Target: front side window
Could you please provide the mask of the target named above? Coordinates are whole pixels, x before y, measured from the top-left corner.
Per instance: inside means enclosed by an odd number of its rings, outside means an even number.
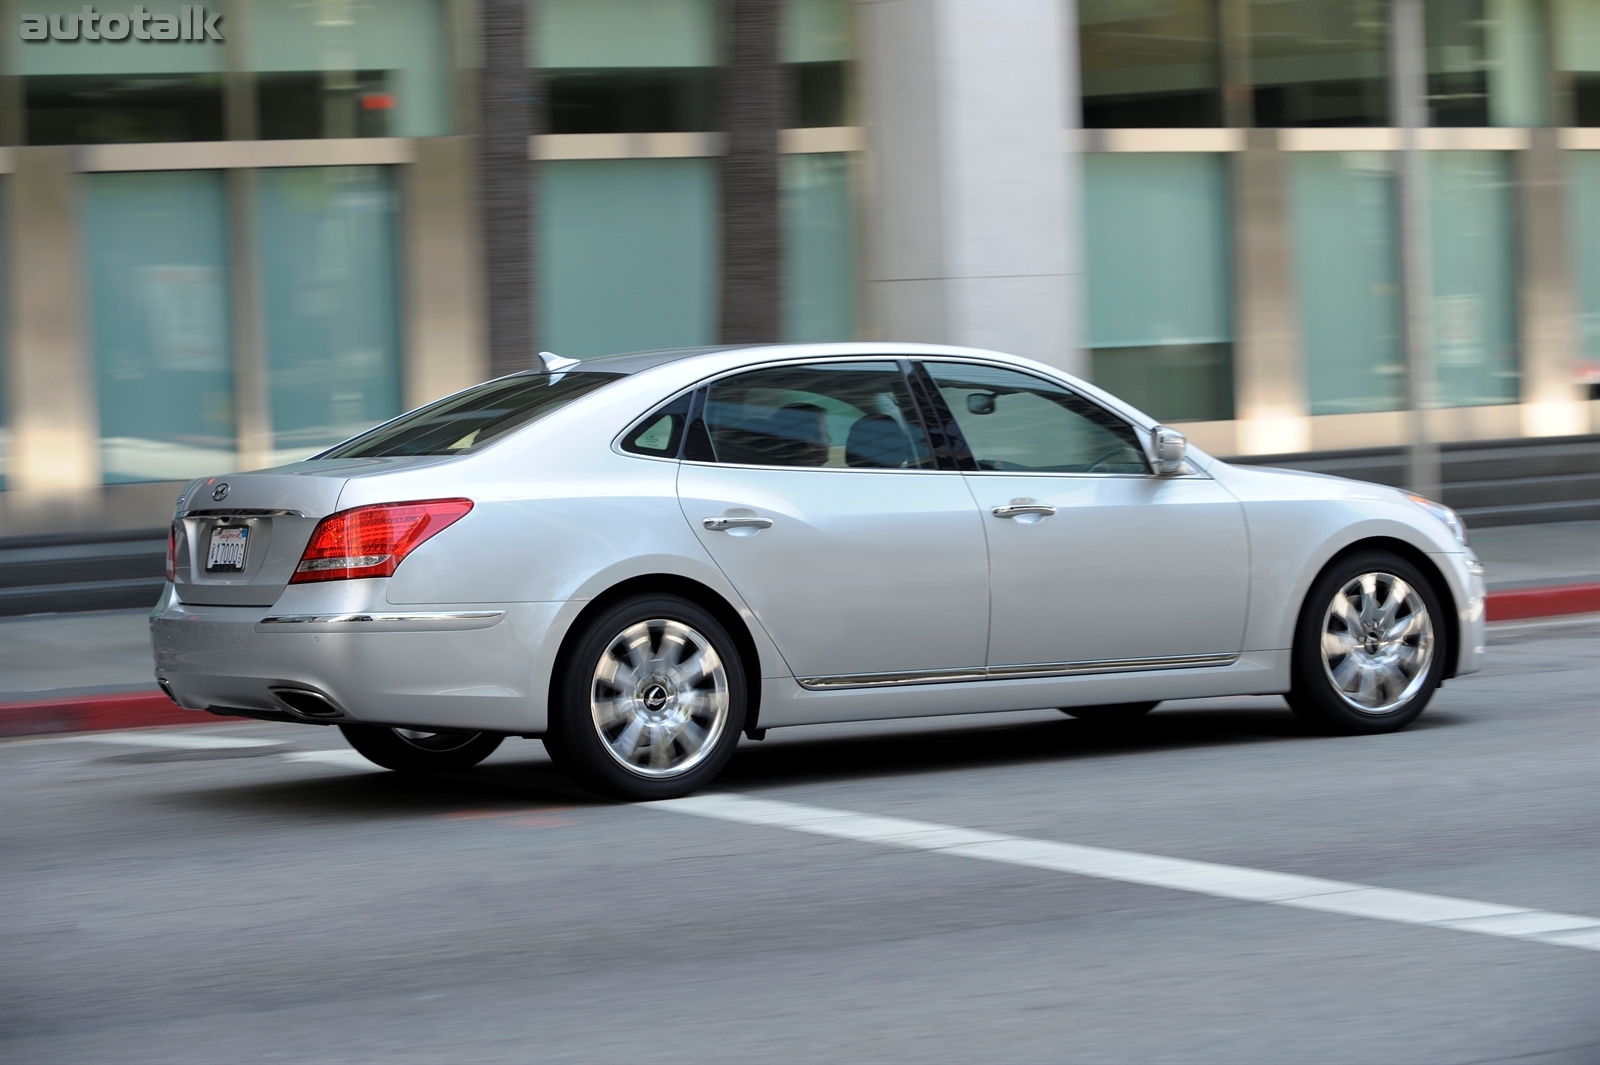
[[[769,367],[718,380],[709,387],[703,419],[715,461],[736,464],[867,469],[933,469],[934,461],[900,364],[892,361]]]
[[[378,427],[318,455],[318,459],[453,455],[475,450],[619,378],[616,374],[587,372],[568,372],[553,374],[520,374],[482,384],[424,407]]]
[[[1062,386],[1032,375],[992,366],[955,363],[925,363],[967,444],[979,470],[1016,472],[1148,474],[1149,468],[1134,429],[1124,421]]]

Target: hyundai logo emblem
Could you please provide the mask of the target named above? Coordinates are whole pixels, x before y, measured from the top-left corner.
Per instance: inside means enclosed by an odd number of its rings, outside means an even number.
[[[218,485],[212,492],[211,497],[214,501],[221,501],[228,497],[230,486],[225,482]]]

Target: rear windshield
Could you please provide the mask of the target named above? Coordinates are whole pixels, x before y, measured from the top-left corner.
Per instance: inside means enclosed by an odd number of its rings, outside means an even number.
[[[419,409],[314,456],[319,459],[452,455],[474,450],[622,376],[617,374],[586,372],[565,372],[553,374],[524,374],[489,382]]]

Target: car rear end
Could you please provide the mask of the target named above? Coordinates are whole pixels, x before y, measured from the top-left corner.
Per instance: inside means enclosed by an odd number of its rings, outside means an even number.
[[[587,383],[569,374],[493,382],[476,390],[487,398],[476,405],[455,397],[381,427],[316,459],[268,471],[207,478],[190,483],[180,500],[169,538],[168,584],[151,618],[157,680],[178,705],[199,711],[307,723],[363,723],[522,732],[527,726],[530,648],[539,646],[561,606],[551,602],[393,604],[387,595],[393,574],[411,552],[427,542],[435,548],[484,517],[462,486],[484,446],[617,377],[595,373]]]

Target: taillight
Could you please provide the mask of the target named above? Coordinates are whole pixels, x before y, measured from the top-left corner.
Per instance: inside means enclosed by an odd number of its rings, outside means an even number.
[[[175,565],[178,523],[174,521],[169,527],[165,565],[165,573],[166,581],[170,583],[175,582]]]
[[[474,505],[469,499],[456,498],[363,506],[329,515],[319,522],[289,583],[298,583],[389,576],[412,550],[468,513]]]

